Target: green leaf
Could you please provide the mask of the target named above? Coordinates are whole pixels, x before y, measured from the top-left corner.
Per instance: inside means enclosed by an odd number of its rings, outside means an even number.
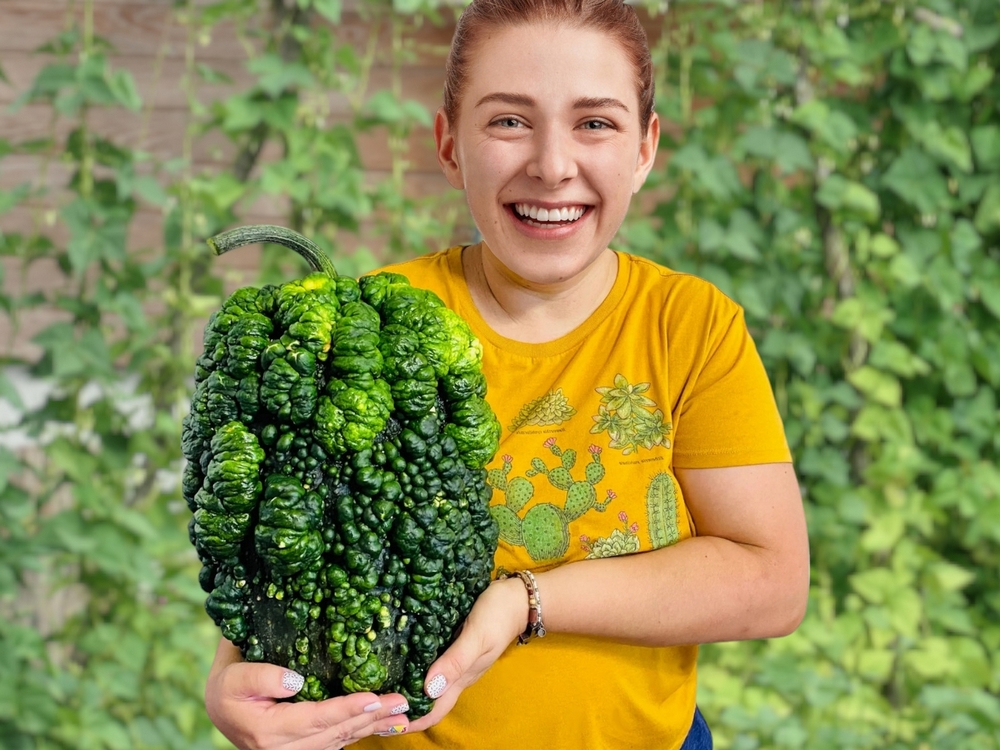
[[[819,99],[813,99],[799,106],[792,114],[791,121],[804,127],[837,152],[843,154],[848,154],[853,150],[857,134],[857,128],[852,119],[843,112],[831,109],[827,103]]]
[[[163,188],[160,180],[148,175],[144,175],[137,178],[133,185],[134,192],[148,202],[157,206],[165,206],[169,200],[169,196]]]
[[[850,583],[852,588],[867,601],[873,604],[883,604],[899,586],[896,577],[889,569],[881,567],[867,570],[850,576]]]
[[[910,255],[904,253],[896,256],[890,261],[889,270],[892,277],[898,281],[905,287],[914,287],[923,282],[923,275],[919,267],[914,261]]]
[[[919,375],[927,375],[932,371],[929,363],[909,350],[905,345],[896,341],[880,340],[874,343],[868,362],[875,368],[890,371],[904,378],[909,378]]]
[[[966,71],[968,67],[968,53],[962,40],[947,34],[938,34],[936,39],[937,49],[936,59],[962,72]]]
[[[964,27],[963,39],[967,48],[970,53],[985,51],[1000,42],[1000,25],[994,24],[990,25],[980,24],[969,24]]]
[[[978,279],[977,284],[979,291],[979,300],[996,318],[1000,319],[1000,281],[993,279]]]
[[[17,455],[5,447],[0,444],[0,495],[4,492],[8,486],[10,477],[21,467],[21,462]]]
[[[934,32],[926,25],[918,24],[912,32],[907,42],[906,47],[907,54],[915,66],[922,67],[928,65],[932,60],[937,49],[937,41]]]
[[[906,521],[904,515],[898,512],[888,512],[875,517],[861,538],[861,548],[869,552],[877,552],[891,550],[903,536],[906,528]]]
[[[11,189],[0,191],[0,215],[6,213],[29,197],[31,191],[29,185],[23,184]]]
[[[10,378],[7,372],[0,368],[0,398],[3,398],[15,408],[19,410],[23,410],[25,405],[18,390]]]
[[[233,79],[223,72],[204,63],[198,62],[194,66],[199,79],[206,83],[213,84],[233,84]]]
[[[337,24],[341,22],[342,5],[341,0],[313,0],[313,6],[319,14],[331,22]]]
[[[869,300],[864,300],[858,297],[849,297],[838,303],[831,317],[831,322],[840,327],[850,330],[856,330],[869,342],[878,341],[886,324],[894,319],[895,315],[892,309]]]
[[[968,140],[963,130],[954,126],[943,128],[938,122],[928,122],[920,129],[918,137],[927,152],[963,172],[972,172],[972,151]]]
[[[899,381],[895,376],[867,365],[865,365],[847,374],[846,379],[861,392],[870,399],[885,406],[898,407],[902,401],[902,389]]]
[[[975,228],[982,236],[1000,232],[1000,184],[994,183],[988,187],[976,211],[974,222]]]
[[[944,363],[943,376],[945,388],[954,397],[972,396],[976,391],[978,384],[974,369],[968,361],[950,359]]]
[[[881,208],[879,199],[876,193],[858,182],[849,180],[838,174],[832,174],[821,185],[816,194],[816,201],[832,211],[838,211],[861,218],[867,222],[875,222],[881,214]]]
[[[870,239],[869,250],[872,255],[878,258],[889,258],[894,256],[899,253],[900,247],[896,240],[883,233],[878,233]]]
[[[935,214],[939,211],[945,210],[950,200],[946,182],[938,166],[925,153],[912,148],[907,148],[894,160],[882,179],[883,185],[894,192],[901,198],[910,203],[919,211],[926,214]]]
[[[995,70],[986,65],[981,63],[963,73],[952,71],[949,77],[951,81],[951,89],[955,99],[964,103],[970,102],[986,88],[994,80]]]
[[[111,92],[115,100],[127,109],[131,111],[139,111],[142,107],[142,100],[135,86],[134,80],[130,72],[121,70],[115,72],[109,77],[108,84]]]
[[[946,561],[941,561],[930,565],[928,572],[943,591],[959,591],[965,588],[975,580],[976,576],[973,572]]]
[[[280,55],[273,53],[266,53],[250,61],[247,66],[248,70],[258,76],[258,87],[272,98],[276,98],[284,91],[297,88],[312,88],[315,84],[315,79],[307,67],[301,63],[285,61]]]
[[[38,74],[32,83],[31,87],[17,98],[10,107],[13,112],[19,109],[23,104],[43,99],[53,100],[60,92],[67,88],[75,87],[76,81],[76,69],[71,65],[63,63],[53,63],[44,67]]]
[[[739,140],[737,149],[751,155],[775,162],[783,173],[787,174],[800,170],[814,170],[815,164],[806,141],[795,133],[777,130],[769,127],[753,126]]]
[[[971,145],[979,168],[983,170],[1000,169],[1000,126],[991,124],[974,128],[970,134]]]
[[[410,100],[399,100],[390,90],[381,90],[372,95],[366,102],[364,112],[369,123],[417,125],[428,127],[433,123],[433,119],[425,107],[418,102]]]

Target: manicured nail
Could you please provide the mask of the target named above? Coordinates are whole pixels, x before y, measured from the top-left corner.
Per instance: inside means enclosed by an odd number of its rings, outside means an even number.
[[[438,674],[427,684],[426,691],[427,695],[432,699],[436,699],[443,694],[447,686],[447,681],[443,674]]]
[[[389,730],[385,732],[378,733],[379,736],[389,736],[398,735],[404,733],[407,729],[406,725],[397,725],[389,728]]]
[[[381,708],[381,702],[374,702],[365,706],[363,710],[365,713],[369,713],[377,711]]]
[[[405,713],[409,711],[408,703],[404,702],[390,710],[390,715],[397,715]]]
[[[297,693],[301,690],[304,684],[304,677],[301,675],[293,671],[287,671],[283,673],[282,681],[282,685],[284,689]]]

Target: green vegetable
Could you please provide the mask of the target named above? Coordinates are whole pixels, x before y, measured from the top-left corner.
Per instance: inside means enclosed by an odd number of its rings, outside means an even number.
[[[431,292],[412,287],[400,274],[381,273],[356,280],[337,276],[331,263],[306,238],[278,227],[246,227],[209,240],[217,254],[247,243],[266,241],[283,243],[304,255],[318,272],[283,286],[239,289],[209,321],[195,374],[196,386],[181,438],[186,465],[181,489],[193,514],[188,531],[203,565],[200,578],[209,615],[249,660],[283,664],[307,676],[302,698],[317,699],[353,691],[402,692],[416,717],[431,709],[421,687],[428,667],[448,644],[491,576],[498,529],[488,511],[490,492],[484,468],[497,449],[500,427],[486,400],[480,346],[465,323]]]

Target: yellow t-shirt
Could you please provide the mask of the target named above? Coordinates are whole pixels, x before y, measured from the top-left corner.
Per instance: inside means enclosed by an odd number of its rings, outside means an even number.
[[[583,325],[555,341],[533,345],[503,338],[487,326],[474,305],[462,274],[461,248],[453,248],[386,269],[404,274],[413,285],[433,290],[468,322],[483,346],[488,399],[503,426],[499,453],[487,469],[492,491],[491,511],[501,527],[501,538],[495,559],[497,570],[544,570],[568,562],[655,549],[694,536],[695,530],[672,470],[676,467],[701,468],[791,461],[771,389],[739,306],[706,281],[618,252],[618,274],[610,294]],[[428,732],[362,741],[361,748],[454,748],[510,750],[518,748],[621,750],[635,749],[677,750],[691,725],[695,704],[697,647],[642,647],[597,638],[551,633],[525,647],[511,646],[477,683],[464,691],[452,712]]]

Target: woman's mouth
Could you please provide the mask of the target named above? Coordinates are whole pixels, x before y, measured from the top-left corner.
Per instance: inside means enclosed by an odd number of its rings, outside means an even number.
[[[545,229],[571,225],[583,217],[587,210],[587,206],[579,205],[548,209],[525,203],[510,204],[513,213],[520,221],[530,226]]]

